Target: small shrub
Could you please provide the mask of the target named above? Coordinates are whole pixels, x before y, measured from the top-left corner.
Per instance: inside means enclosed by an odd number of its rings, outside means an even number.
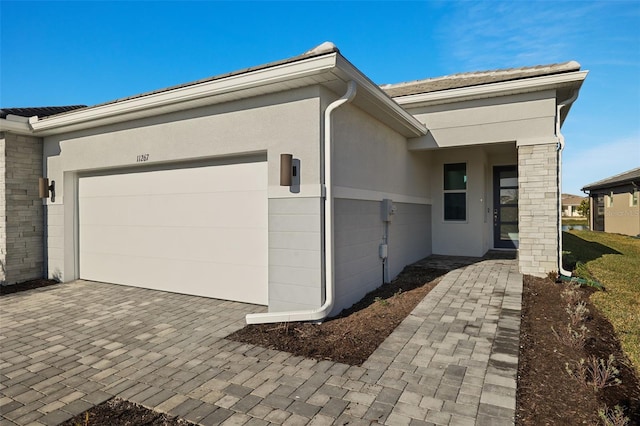
[[[572,281],[567,286],[563,291],[561,295],[564,300],[570,305],[574,305],[579,302],[581,296],[578,290],[580,288],[580,284]]]
[[[565,368],[569,375],[576,378],[583,384],[592,386],[595,390],[602,389],[606,387],[619,385],[621,381],[617,376],[620,372],[615,366],[615,358],[613,354],[609,356],[608,360],[600,359],[594,356],[590,356],[587,360],[583,359],[575,363],[575,368],[571,368],[567,362]]]
[[[598,415],[601,420],[605,426],[625,426],[629,425],[630,419],[624,415],[624,411],[622,407],[617,404],[614,409],[610,409],[606,406],[598,410]]]
[[[582,301],[575,305],[569,304],[565,309],[569,316],[570,321],[573,326],[575,326],[583,322],[586,318],[589,313],[586,302]]]
[[[556,283],[558,279],[558,273],[555,271],[552,271],[548,272],[547,276],[550,281]]]
[[[575,349],[579,349],[584,348],[586,342],[588,329],[583,325],[576,329],[573,328],[571,323],[569,323],[566,328],[562,328],[557,331],[556,332],[555,328],[551,327],[553,333],[558,341],[564,345]]]
[[[381,304],[383,306],[388,306],[389,304],[389,303],[386,299],[379,297],[375,297],[374,301]]]

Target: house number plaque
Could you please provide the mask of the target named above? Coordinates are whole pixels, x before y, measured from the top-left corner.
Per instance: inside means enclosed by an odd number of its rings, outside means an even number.
[[[149,154],[147,153],[145,154],[143,154],[137,155],[136,160],[138,162],[144,162],[148,161],[149,157]]]

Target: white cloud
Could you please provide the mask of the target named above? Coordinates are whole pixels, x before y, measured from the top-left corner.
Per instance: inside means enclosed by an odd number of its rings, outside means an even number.
[[[581,194],[580,189],[584,186],[597,181],[629,170],[640,166],[640,135],[615,140],[611,142],[606,142],[600,145],[580,150],[577,146],[565,150],[563,157],[563,193]]]
[[[597,24],[599,15],[598,11],[607,5],[599,2],[555,2],[551,8],[548,2],[458,2],[459,9],[440,28],[441,36],[449,51],[458,63],[463,63],[470,70],[529,65],[574,59],[568,53],[577,42],[584,39]]]

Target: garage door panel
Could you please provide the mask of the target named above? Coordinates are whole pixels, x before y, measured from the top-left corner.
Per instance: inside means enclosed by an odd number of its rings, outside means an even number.
[[[267,217],[257,218],[253,209],[264,200],[264,191],[238,191],[240,192],[224,193],[219,192],[196,194],[166,194],[146,196],[96,197],[83,199],[83,213],[87,216],[84,225],[162,226],[185,227],[185,217],[189,220],[188,226],[203,227],[213,226],[220,224],[225,227],[241,228],[252,227],[264,229],[267,224]]]
[[[80,246],[84,248],[81,253],[104,254],[115,253],[126,256],[152,257],[161,260],[178,259],[204,261],[213,263],[244,264],[267,266],[267,255],[263,247],[266,243],[262,230],[217,228],[169,228],[165,227],[82,226],[80,234]],[[210,242],[199,246],[193,243],[199,240]],[[100,245],[93,245],[91,241],[100,241]],[[127,240],[127,244],[122,243]]]
[[[266,162],[121,174],[84,177],[79,179],[79,262],[81,278],[190,294],[262,304],[267,304],[268,261],[267,257],[268,235]]]
[[[262,267],[247,265],[212,265],[208,263],[186,260],[181,260],[173,262],[169,265],[165,263],[158,264],[155,259],[137,258],[135,263],[126,262],[125,256],[111,254],[107,255],[86,254],[83,262],[86,268],[91,271],[84,279],[94,281],[105,282],[206,297],[210,297],[229,300],[238,300],[238,288],[244,289],[241,301],[248,303],[263,304],[268,297],[267,287],[256,281],[257,277],[263,281],[267,279],[266,272]],[[195,274],[201,278],[195,279],[191,278]]]
[[[257,168],[264,169],[266,174],[266,162],[246,163],[201,167],[147,171],[135,173],[126,173],[103,176],[83,177],[83,187],[78,189],[80,198],[94,197],[101,198],[115,196],[127,196],[165,194],[173,194],[246,191],[257,190],[261,192],[264,188],[264,183],[253,179]],[[185,180],[189,182],[188,186],[184,185]],[[106,177],[110,179],[102,179]]]

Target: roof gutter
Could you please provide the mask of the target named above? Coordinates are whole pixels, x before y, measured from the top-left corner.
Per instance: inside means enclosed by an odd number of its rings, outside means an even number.
[[[32,119],[13,115],[9,114],[6,118],[0,118],[0,132],[8,132],[21,135],[27,135],[29,136],[33,134],[31,123]]]
[[[325,282],[325,302],[320,308],[309,310],[247,314],[245,319],[248,324],[273,323],[303,321],[321,321],[329,315],[334,305],[335,297],[334,241],[334,213],[332,175],[332,145],[331,116],[334,110],[346,103],[352,102],[356,95],[357,85],[352,79],[348,84],[347,92],[340,98],[329,105],[324,112],[324,153],[322,171],[324,178],[324,237],[325,248],[324,252]]]
[[[562,276],[571,277],[572,273],[564,269],[562,257],[562,216],[561,218],[562,206],[562,154],[565,144],[565,140],[564,136],[561,132],[561,113],[562,109],[569,106],[577,99],[579,90],[576,89],[570,98],[557,105],[556,122],[556,135],[558,139],[557,154],[557,208],[557,225],[558,251],[557,255],[559,271],[559,275]]]

